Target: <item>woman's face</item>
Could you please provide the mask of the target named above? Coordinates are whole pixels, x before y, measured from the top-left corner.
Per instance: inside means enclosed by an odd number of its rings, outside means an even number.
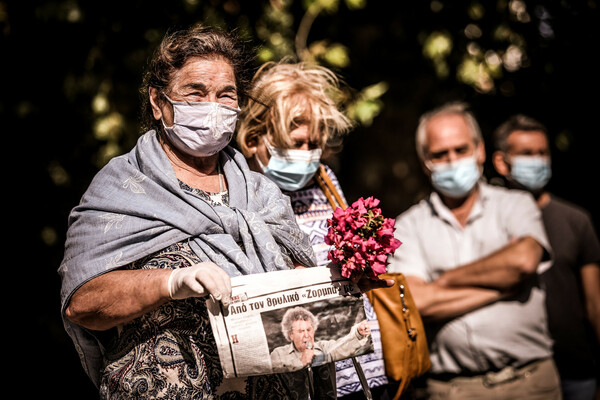
[[[308,122],[302,122],[298,124],[290,131],[289,136],[293,146],[292,149],[303,150],[312,150],[316,149],[320,147],[320,143],[311,141],[310,134],[310,128]]]
[[[221,57],[207,58],[194,57],[187,61],[181,69],[176,72],[169,87],[165,91],[167,96],[174,101],[205,102],[217,102],[234,108],[238,107],[237,87],[233,68],[226,59]],[[165,125],[169,126],[173,125],[173,110],[171,104],[160,96],[156,89],[150,87],[150,98],[155,120],[163,117]]]

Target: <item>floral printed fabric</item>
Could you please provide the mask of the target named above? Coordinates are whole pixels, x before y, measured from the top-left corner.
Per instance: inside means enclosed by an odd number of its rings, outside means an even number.
[[[100,399],[231,399],[259,399],[271,400],[307,398],[303,380],[288,374],[280,374],[232,379],[223,378],[218,354],[204,298],[190,298],[170,302],[131,322],[111,331],[109,337],[105,339],[105,361],[100,387]],[[187,243],[178,243],[129,265],[127,269],[174,268],[185,268],[201,261]],[[210,202],[213,206],[228,205],[228,191],[208,193],[179,182],[181,187]]]
[[[100,399],[271,399],[276,400],[294,398],[284,379],[278,375],[252,377],[245,379],[224,379],[204,299],[191,298],[183,300],[172,301],[133,321],[111,331],[111,337],[105,340],[105,360],[100,387]],[[130,265],[130,269],[149,268],[183,268],[200,261],[186,243],[180,243]]]
[[[95,176],[81,202],[70,214],[64,258],[58,270],[62,280],[61,295],[61,308],[66,331],[72,339],[87,374],[98,386],[103,352],[96,336],[64,317],[64,311],[72,294],[85,282],[108,271],[128,265],[176,243],[187,242],[196,256],[203,261],[213,261],[232,276],[292,268],[290,258],[306,266],[314,266],[314,254],[307,238],[298,227],[290,207],[289,198],[283,195],[276,185],[263,175],[250,171],[242,154],[230,147],[225,148],[219,155],[228,184],[230,207],[214,206],[203,198],[180,187],[173,168],[161,147],[154,131],[149,131],[139,139],[135,148],[128,154],[115,158]]]

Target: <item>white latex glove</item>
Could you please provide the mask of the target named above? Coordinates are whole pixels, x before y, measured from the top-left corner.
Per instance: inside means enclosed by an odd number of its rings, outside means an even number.
[[[231,300],[231,280],[228,274],[217,265],[211,262],[204,262],[188,267],[174,269],[168,279],[168,288],[171,299],[183,299],[191,297],[201,297],[211,295],[215,300],[220,301],[226,306],[230,304]]]

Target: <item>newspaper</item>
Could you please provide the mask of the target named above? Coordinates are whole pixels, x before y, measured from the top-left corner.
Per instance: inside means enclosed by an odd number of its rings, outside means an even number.
[[[301,369],[373,352],[373,347],[369,328],[364,309],[363,296],[357,286],[347,279],[342,277],[337,269],[325,267],[315,267],[241,276],[232,278],[232,304],[227,308],[217,301],[207,300],[210,320],[217,346],[223,373],[226,378],[295,371]],[[298,315],[305,316],[305,320],[296,320]]]

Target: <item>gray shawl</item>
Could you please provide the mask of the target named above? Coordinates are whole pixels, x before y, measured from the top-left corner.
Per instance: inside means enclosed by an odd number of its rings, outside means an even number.
[[[61,307],[65,328],[75,345],[87,374],[97,385],[102,361],[102,351],[98,342],[89,331],[67,320],[64,316],[64,310],[71,296],[82,284],[99,275],[131,263],[175,243],[187,240],[195,253],[204,261],[212,261],[227,271],[230,276],[243,275],[290,268],[289,260],[282,255],[282,251],[304,266],[315,266],[314,255],[308,238],[298,227],[288,197],[282,194],[278,187],[263,175],[250,171],[244,157],[230,146],[220,152],[220,159],[229,187],[229,206],[212,206],[197,196],[181,189],[170,162],[160,145],[155,131],[150,131],[141,137],[130,153],[114,158],[95,176],[80,203],[70,213],[64,258],[58,270],[62,280]]]

